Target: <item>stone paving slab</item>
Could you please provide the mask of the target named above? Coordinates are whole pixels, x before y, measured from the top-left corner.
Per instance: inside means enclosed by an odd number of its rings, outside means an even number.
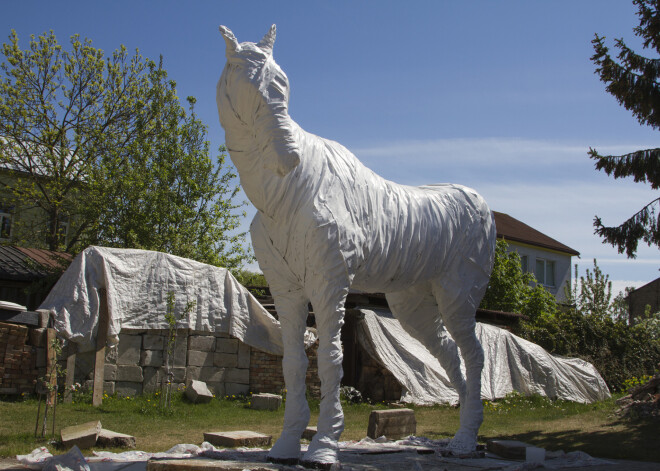
[[[204,440],[215,446],[224,447],[254,447],[269,446],[272,440],[272,436],[251,431],[230,431],[226,432],[204,432]]]
[[[95,445],[102,428],[100,421],[92,421],[86,423],[63,428],[61,430],[60,434],[62,443],[64,447],[69,448],[75,445],[82,449],[86,448],[90,448]]]

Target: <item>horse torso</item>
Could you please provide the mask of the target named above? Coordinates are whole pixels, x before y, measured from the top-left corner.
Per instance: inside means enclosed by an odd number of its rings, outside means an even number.
[[[261,207],[258,216],[275,248],[299,280],[304,281],[310,258],[317,259],[317,264],[331,263],[335,253],[340,253],[348,277],[355,288],[367,291],[391,291],[401,289],[421,281],[437,277],[447,270],[456,255],[468,251],[467,257],[488,259],[488,255],[480,254],[485,244],[474,239],[489,238],[490,212],[481,197],[472,190],[458,185],[436,185],[424,187],[403,186],[384,179],[367,168],[349,151],[338,143],[310,134],[298,128],[302,158],[299,166],[287,176],[273,181],[262,181],[261,187],[270,197]],[[327,253],[319,255],[318,240],[325,240]]]

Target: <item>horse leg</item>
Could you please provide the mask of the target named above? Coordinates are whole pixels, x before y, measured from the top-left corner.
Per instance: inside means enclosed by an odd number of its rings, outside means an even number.
[[[483,420],[483,405],[481,399],[481,376],[484,363],[484,352],[475,332],[476,321],[475,317],[476,309],[484,293],[487,282],[487,276],[485,282],[481,284],[481,278],[475,278],[475,283],[470,283],[471,280],[461,280],[460,286],[457,282],[452,286],[451,282],[444,280],[433,284],[433,291],[441,311],[446,328],[458,347],[465,364],[466,372],[466,395],[461,399],[460,428],[452,440],[450,447],[458,453],[472,452],[476,449],[478,431]],[[460,289],[464,286],[472,286],[470,290]]]
[[[284,351],[282,363],[283,372],[287,393],[282,434],[268,453],[269,460],[276,462],[297,462],[300,457],[300,439],[309,422],[310,413],[306,397],[306,389],[305,380],[308,361],[304,346],[304,336],[308,311],[308,301],[301,290],[293,291],[272,291],[281,326],[283,347]]]
[[[421,342],[433,356],[437,359],[447,374],[451,383],[457,391],[459,398],[459,403],[463,403],[466,397],[466,383],[460,367],[460,358],[456,344],[445,328],[441,317],[436,299],[433,294],[431,285],[427,283],[422,283],[402,291],[386,294],[389,307],[404,329],[412,336]]]
[[[340,287],[327,282],[319,286],[324,286],[324,290],[317,292],[314,296],[310,296],[314,310],[319,340],[317,359],[319,376],[321,381],[321,394],[320,411],[317,426],[317,432],[302,460],[303,463],[322,464],[333,463],[337,461],[338,441],[344,427],[344,417],[340,401],[340,384],[343,374],[342,365],[343,355],[340,338],[341,328],[344,322],[344,305],[348,290],[348,284]]]

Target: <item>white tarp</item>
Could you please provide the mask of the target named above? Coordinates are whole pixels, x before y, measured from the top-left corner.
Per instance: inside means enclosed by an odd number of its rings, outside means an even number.
[[[175,315],[183,313],[188,302],[195,302],[194,308],[187,317],[177,321],[177,328],[186,328],[198,331],[228,333],[251,346],[272,354],[283,355],[280,325],[242,285],[226,269],[159,252],[141,250],[89,247],[77,256],[56,284],[40,307],[54,313],[56,330],[60,336],[78,344],[80,351],[93,350],[98,327],[99,289],[106,289],[109,318],[108,337],[110,345],[118,342],[118,334],[122,328],[137,329],[168,329],[166,319],[168,291],[175,295]],[[313,341],[312,334],[308,331],[307,340]]]
[[[539,394],[552,398],[588,403],[610,397],[609,391],[604,381],[593,365],[580,359],[560,357],[552,355],[539,346],[495,326],[477,323],[476,333],[484,349],[485,363],[482,372],[481,395],[483,399],[492,400],[503,397],[514,390],[526,394]],[[418,404],[430,404],[442,402],[458,403],[458,395],[452,386],[447,375],[436,358],[431,355],[425,347],[405,331],[389,311],[360,309],[364,316],[358,331],[360,341],[394,376],[404,387],[402,401]]]

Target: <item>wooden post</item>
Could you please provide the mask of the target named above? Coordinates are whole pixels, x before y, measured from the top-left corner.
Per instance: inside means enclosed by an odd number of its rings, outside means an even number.
[[[107,293],[106,289],[99,289],[99,315],[97,335],[94,373],[93,390],[93,406],[101,406],[103,398],[103,387],[105,363],[105,348],[107,341],[107,333],[109,322],[109,317],[107,303]]]
[[[51,405],[55,403],[57,392],[56,388],[57,384],[57,355],[54,347],[54,343],[56,339],[56,333],[54,328],[47,328],[46,333],[47,340],[46,353],[47,357],[46,364],[47,379],[49,386],[47,394],[47,403]]]
[[[74,384],[75,378],[75,367],[77,347],[74,343],[70,341],[67,348],[66,378],[65,385],[65,390],[63,395],[63,399],[64,403],[71,403],[73,398],[72,395],[72,388]]]

